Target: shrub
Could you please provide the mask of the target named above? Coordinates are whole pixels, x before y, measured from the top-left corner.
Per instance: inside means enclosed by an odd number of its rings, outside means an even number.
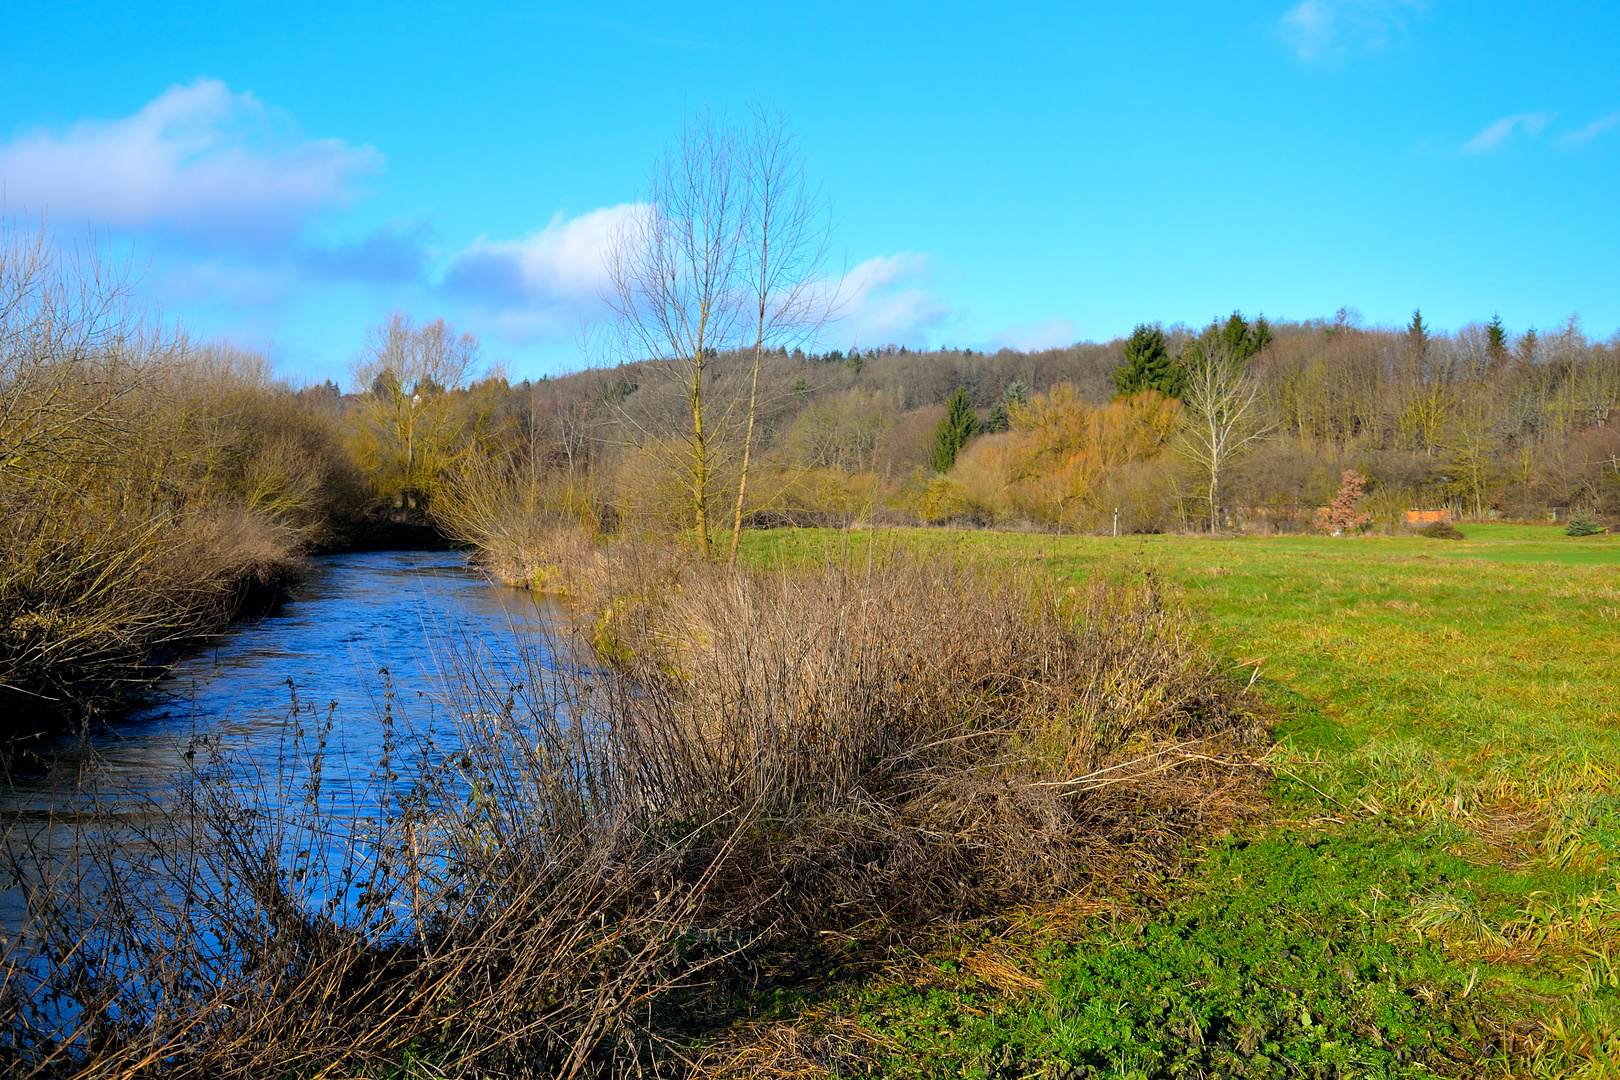
[[[116,709],[164,669],[158,661],[218,628],[250,597],[274,592],[293,571],[301,547],[328,538],[353,475],[334,432],[267,377],[257,358],[218,348],[197,347],[177,333],[157,331],[124,305],[124,284],[116,270],[89,257],[78,262],[51,246],[44,235],[0,226],[0,718],[0,739]]]
[[[1341,486],[1334,500],[1329,506],[1318,509],[1313,520],[1315,527],[1337,537],[1346,531],[1357,529],[1366,524],[1371,518],[1370,514],[1358,511],[1357,507],[1363,496],[1366,480],[1360,473],[1353,469],[1347,469],[1341,475]]]
[[[1465,540],[1465,535],[1450,523],[1441,521],[1429,524],[1418,529],[1416,534],[1430,538],[1450,540]]]
[[[1607,531],[1604,527],[1591,518],[1586,511],[1576,511],[1572,516],[1565,530],[1566,534],[1572,537],[1580,537],[1598,534]]]
[[[968,511],[969,505],[961,484],[945,476],[937,476],[930,480],[922,495],[917,515],[930,524],[941,524],[964,515]]]

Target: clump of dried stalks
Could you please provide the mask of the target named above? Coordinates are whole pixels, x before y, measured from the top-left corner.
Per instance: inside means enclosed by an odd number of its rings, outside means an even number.
[[[472,547],[471,558],[490,577],[512,586],[553,592],[563,588],[569,569],[587,558],[601,517],[597,496],[587,480],[576,480],[572,473],[532,470],[513,460],[469,455],[447,476],[431,507],[432,518],[446,536]]]
[[[610,664],[560,636],[534,655],[520,684],[494,674],[472,651],[458,652],[447,692],[463,722],[455,744],[418,744],[409,791],[396,778],[406,753],[391,748],[378,768],[375,810],[347,823],[333,813],[316,717],[299,710],[303,746],[268,800],[227,770],[203,771],[141,829],[14,827],[7,849],[32,920],[10,943],[0,1002],[6,1025],[0,1056],[16,1075],[366,1075],[408,1066],[423,1075],[594,1075],[682,1069],[681,1035],[704,1010],[723,1010],[730,979],[775,951],[815,948],[821,932],[876,920],[904,932],[939,918],[1064,893],[1118,852],[1160,854],[1238,789],[1256,729],[1151,583],[1063,591],[1041,576],[893,558],[868,566],[735,573],[651,556],[619,553],[575,582],[585,627],[614,645]],[[71,846],[48,854],[44,841],[67,835]]]

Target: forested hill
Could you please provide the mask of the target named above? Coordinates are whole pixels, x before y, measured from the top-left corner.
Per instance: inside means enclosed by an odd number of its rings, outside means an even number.
[[[1108,405],[1149,390],[1180,400],[1184,371],[1213,346],[1238,363],[1256,391],[1246,442],[1223,470],[1217,502],[1266,527],[1303,527],[1299,511],[1330,503],[1345,469],[1358,469],[1384,522],[1401,506],[1451,505],[1464,515],[1541,518],[1576,507],[1611,516],[1620,513],[1619,428],[1610,415],[1620,397],[1620,338],[1590,341],[1574,318],[1554,331],[1510,334],[1495,320],[1448,333],[1432,332],[1419,316],[1402,328],[1360,328],[1342,314],[1335,319],[1271,323],[1236,315],[1203,328],[1142,326],[1130,339],[1039,351],[916,350],[902,346],[808,354],[777,350],[763,360],[755,453],[771,476],[750,508],[765,516],[908,514],[996,523],[1017,519],[1070,528],[1096,527],[1122,504],[1131,528],[1165,529],[1194,523],[1201,491],[1177,445],[1175,422],[1145,439],[1110,429]],[[587,469],[624,514],[659,506],[640,487],[659,483],[649,459],[675,451],[689,422],[680,388],[653,363],[588,371],[502,389],[501,423],[523,434],[496,440],[558,468]],[[723,488],[725,448],[742,441],[749,353],[715,355],[708,383]],[[974,425],[954,460],[942,463],[935,454],[947,404],[958,393],[973,410]],[[1065,491],[1033,493],[1031,472],[1055,474],[1077,457],[1087,459]],[[1033,422],[1032,402],[1048,410],[1043,434],[1026,431],[1010,465],[999,443],[1021,441],[1003,429]],[[926,489],[940,474],[956,486],[925,507]]]

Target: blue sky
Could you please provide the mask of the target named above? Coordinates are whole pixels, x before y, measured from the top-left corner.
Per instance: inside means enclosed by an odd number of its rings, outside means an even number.
[[[369,325],[396,309],[470,329],[515,378],[580,366],[579,327],[596,317],[600,245],[686,112],[705,105],[740,115],[756,99],[784,109],[835,209],[838,259],[850,268],[851,303],[828,344],[1034,346],[1121,335],[1139,320],[1202,322],[1236,308],[1277,318],[1325,317],[1347,304],[1373,323],[1404,321],[1418,305],[1441,328],[1500,315],[1512,329],[1553,326],[1577,311],[1589,335],[1606,337],[1620,328],[1620,4],[1496,5],[1448,0],[1287,0],[1223,4],[544,4],[30,4],[5,0],[0,65],[0,169],[9,213],[48,211],[57,234],[72,240],[93,226],[136,253],[143,295],[195,329],[268,351],[288,375],[339,379]]]

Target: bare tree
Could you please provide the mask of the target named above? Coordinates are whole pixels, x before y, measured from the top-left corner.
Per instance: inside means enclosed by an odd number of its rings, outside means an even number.
[[[1185,377],[1183,400],[1189,418],[1179,443],[1183,454],[1198,466],[1206,479],[1211,531],[1217,530],[1220,486],[1224,472],[1247,448],[1267,435],[1273,426],[1262,418],[1259,382],[1250,375],[1244,362],[1234,357],[1223,341],[1212,337],[1192,348]]]
[[[814,336],[835,308],[838,293],[821,287],[830,234],[830,218],[823,200],[807,184],[804,158],[796,137],[788,130],[781,113],[768,114],[756,106],[752,126],[743,145],[748,195],[744,257],[754,331],[749,397],[729,559],[735,564],[742,524],[757,411],[760,369],[765,350],[795,344]]]
[[[613,239],[607,255],[608,302],[617,316],[625,359],[649,359],[682,386],[691,422],[684,432],[683,481],[688,490],[700,550],[706,557],[710,550],[709,502],[714,462],[705,398],[706,365],[721,349],[733,346],[741,313],[744,222],[747,218],[748,187],[739,167],[741,152],[737,133],[706,112],[688,121],[674,144],[667,148],[652,172],[645,206],[623,224]]]
[[[381,326],[371,328],[365,349],[350,370],[356,392],[362,394],[362,413],[375,443],[376,467],[405,507],[426,503],[452,451],[457,420],[455,403],[448,392],[463,388],[475,365],[478,343],[470,334],[456,335],[441,318],[417,328],[407,315],[395,313]]]
[[[19,484],[62,485],[58,478],[68,464],[113,453],[115,429],[123,422],[117,404],[139,385],[143,360],[184,349],[184,338],[155,332],[132,305],[130,266],[103,258],[92,235],[83,247],[61,248],[45,221],[7,220],[0,204],[0,491]]]

